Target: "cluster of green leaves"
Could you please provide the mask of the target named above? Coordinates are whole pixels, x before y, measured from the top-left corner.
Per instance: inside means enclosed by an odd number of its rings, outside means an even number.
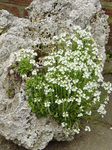
[[[107,96],[107,92],[105,89],[104,92],[106,93],[106,97],[100,97],[101,88],[99,78],[99,70],[102,66],[102,61],[97,55],[97,49],[94,42],[93,38],[88,38],[89,34],[85,37],[80,36],[80,33],[76,33],[73,39],[69,36],[62,38],[62,42],[57,43],[57,50],[45,57],[44,61],[45,61],[43,68],[37,75],[32,75],[32,71],[36,68],[30,61],[30,57],[25,57],[20,60],[18,67],[18,71],[21,75],[25,75],[29,77],[26,80],[26,96],[27,94],[29,104],[35,114],[39,117],[47,117],[49,116],[55,119],[58,123],[63,124],[63,127],[72,128],[80,128],[82,120],[88,121],[91,117],[93,112],[97,111],[100,105],[104,103]],[[84,90],[84,87],[91,82],[89,89]],[[97,90],[99,95],[94,96],[95,92],[97,95]],[[91,88],[94,83],[96,87]],[[75,62],[76,63],[76,67],[71,67],[74,66]],[[85,68],[80,66],[85,65]],[[88,64],[90,60],[91,64]],[[92,99],[96,98],[96,100]],[[93,67],[90,66],[93,65]]]
[[[20,61],[18,66],[18,70],[21,76],[22,75],[27,74],[33,70],[33,66],[30,62],[30,60],[27,56],[26,58],[24,58]]]

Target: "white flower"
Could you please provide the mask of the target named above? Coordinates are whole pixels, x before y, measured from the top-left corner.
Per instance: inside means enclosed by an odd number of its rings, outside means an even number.
[[[81,133],[80,132],[80,129],[79,128],[77,129],[73,129],[73,132],[77,134]]]
[[[79,116],[77,117],[82,117],[84,115],[81,113],[77,115]]]
[[[66,122],[62,122],[61,124],[63,128],[67,126],[67,123]]]
[[[72,45],[72,42],[71,41],[67,41],[66,45],[67,43],[67,47],[68,46]]]
[[[69,116],[68,112],[63,112],[63,117],[65,118]]]
[[[36,65],[34,64],[36,63],[34,59],[31,59],[30,62],[30,64]]]
[[[54,36],[53,39],[54,40],[58,40],[60,38],[58,36]]]
[[[23,75],[22,76],[23,79],[27,79],[27,75],[25,74]]]
[[[32,50],[30,49],[23,49],[23,51],[27,53],[31,53]]]
[[[97,97],[93,98],[93,103],[95,104],[100,101],[100,97]]]
[[[37,75],[37,71],[35,70],[33,70],[32,73],[32,75],[36,76]]]
[[[35,102],[40,102],[42,100],[39,98],[34,98],[34,102],[37,103]]]
[[[87,111],[86,114],[90,116],[92,113],[91,111]]]
[[[105,104],[101,104],[97,111],[98,113],[102,115],[102,118],[106,113],[107,111],[105,109]]]
[[[103,82],[102,85],[103,88],[108,91],[109,95],[112,91],[112,84],[109,82],[105,83],[107,82]]]
[[[89,72],[84,72],[83,77],[84,78],[88,78],[86,79],[90,78],[91,73]]]
[[[35,52],[34,51],[33,56],[37,56],[37,53]]]
[[[56,99],[55,102],[55,103],[59,105],[63,103],[64,102],[60,99]]]
[[[79,106],[81,103],[81,98],[79,97],[80,98],[76,98],[75,100],[78,104]]]
[[[51,103],[52,102],[45,102],[44,104],[46,108],[49,108]]]
[[[74,100],[74,98],[72,97],[69,98],[65,101],[69,102],[73,102]]]
[[[49,93],[54,92],[54,89],[50,88],[47,86],[46,85],[44,89],[45,95],[48,95]]]
[[[101,95],[101,91],[96,91],[94,94],[95,97],[97,97]]]
[[[86,131],[90,132],[91,130],[92,129],[88,126],[86,126],[85,128],[85,132]]]

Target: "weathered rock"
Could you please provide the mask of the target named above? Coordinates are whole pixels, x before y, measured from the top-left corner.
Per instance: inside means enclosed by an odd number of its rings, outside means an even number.
[[[109,29],[107,21],[108,16],[104,14],[104,13],[101,9],[100,1],[98,0],[51,0],[34,0],[30,6],[28,7],[29,13],[29,17],[32,22],[36,27],[37,31],[39,34],[39,36],[44,43],[48,43],[52,37],[52,36],[57,35],[58,35],[64,31],[68,31],[72,30],[74,25],[78,25],[82,27],[83,28],[87,27],[88,25],[92,27],[91,31],[93,34],[94,38],[99,46],[99,52],[104,55],[103,56],[104,60],[105,58],[105,43],[107,42]]]
[[[69,138],[64,136],[62,128],[53,121],[48,118],[37,119],[35,115],[36,114],[32,114],[30,109],[28,106],[28,102],[25,100],[24,83],[20,86],[20,91],[15,88],[15,93],[14,97],[9,97],[7,93],[6,86],[7,84],[3,81],[6,81],[8,70],[12,63],[16,62],[14,52],[20,51],[20,48],[30,48],[37,49],[37,46],[42,43],[48,45],[52,39],[53,35],[59,35],[61,32],[66,31],[71,32],[73,25],[79,25],[83,28],[89,25],[92,27],[91,31],[95,40],[99,46],[99,52],[105,60],[105,44],[107,40],[109,30],[107,22],[107,16],[102,12],[101,7],[99,0],[38,0],[34,0],[29,7],[29,19],[17,18],[10,14],[4,10],[0,11],[0,34],[1,32],[0,41],[0,101],[0,134],[6,138],[11,140],[15,143],[24,147],[28,149],[35,150],[40,150],[44,148],[47,144],[47,143],[53,139],[59,140],[72,140],[74,135],[71,134]]]

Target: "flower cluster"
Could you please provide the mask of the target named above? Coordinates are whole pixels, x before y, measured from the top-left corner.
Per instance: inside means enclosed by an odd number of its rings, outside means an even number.
[[[79,27],[75,27],[74,32],[69,34],[65,32],[58,37],[54,37],[54,43],[56,43],[56,49],[54,49],[52,53],[49,54],[49,56],[44,57],[43,68],[40,72],[38,63],[35,58],[38,55],[33,51],[29,50],[25,50],[22,55],[20,55],[18,60],[19,62],[19,71],[21,75],[30,76],[26,80],[26,92],[28,97],[29,103],[31,107],[33,112],[35,112],[38,117],[46,116],[50,116],[59,122],[62,126],[62,127],[67,129],[73,132],[78,134],[82,125],[82,121],[87,121],[96,113],[100,114],[103,117],[106,113],[105,107],[109,99],[108,94],[112,91],[112,87],[110,83],[104,82],[102,74],[103,68],[102,57],[98,53],[98,49],[96,44],[89,31],[83,30]],[[31,66],[29,70],[22,66],[23,62],[27,58],[28,62]],[[84,131],[91,131],[90,127],[86,126]]]
[[[18,70],[20,74],[22,77],[22,78],[26,79],[29,75],[30,74],[33,76],[37,75],[37,73],[39,70],[39,66],[35,59],[37,57],[37,53],[33,50],[29,49],[21,49],[18,53],[14,53],[16,54],[16,60],[19,64]]]

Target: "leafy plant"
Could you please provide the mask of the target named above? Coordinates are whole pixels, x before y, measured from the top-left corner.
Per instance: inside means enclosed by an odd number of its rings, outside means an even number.
[[[79,133],[82,126],[82,121],[87,121],[93,116],[95,112],[99,114],[103,117],[106,113],[105,107],[109,99],[108,95],[112,89],[110,83],[103,82],[102,70],[103,72],[103,66],[102,57],[98,53],[98,49],[96,44],[89,31],[83,30],[79,27],[74,29],[74,32],[70,34],[66,33],[61,34],[59,37],[54,37],[54,41],[57,48],[51,53],[43,58],[44,60],[43,66],[40,71],[38,62],[35,62],[35,58],[34,51],[28,51],[26,50],[19,55],[19,63],[18,72],[22,75],[26,75],[26,92],[28,99],[29,104],[35,114],[36,113],[37,117],[47,117],[49,116],[55,119],[58,123],[62,125],[63,128],[67,128],[70,132],[71,129],[74,133]],[[86,126],[84,131],[90,131],[90,127]],[[102,96],[102,93],[105,93],[105,96]],[[24,52],[24,57],[22,56]]]

